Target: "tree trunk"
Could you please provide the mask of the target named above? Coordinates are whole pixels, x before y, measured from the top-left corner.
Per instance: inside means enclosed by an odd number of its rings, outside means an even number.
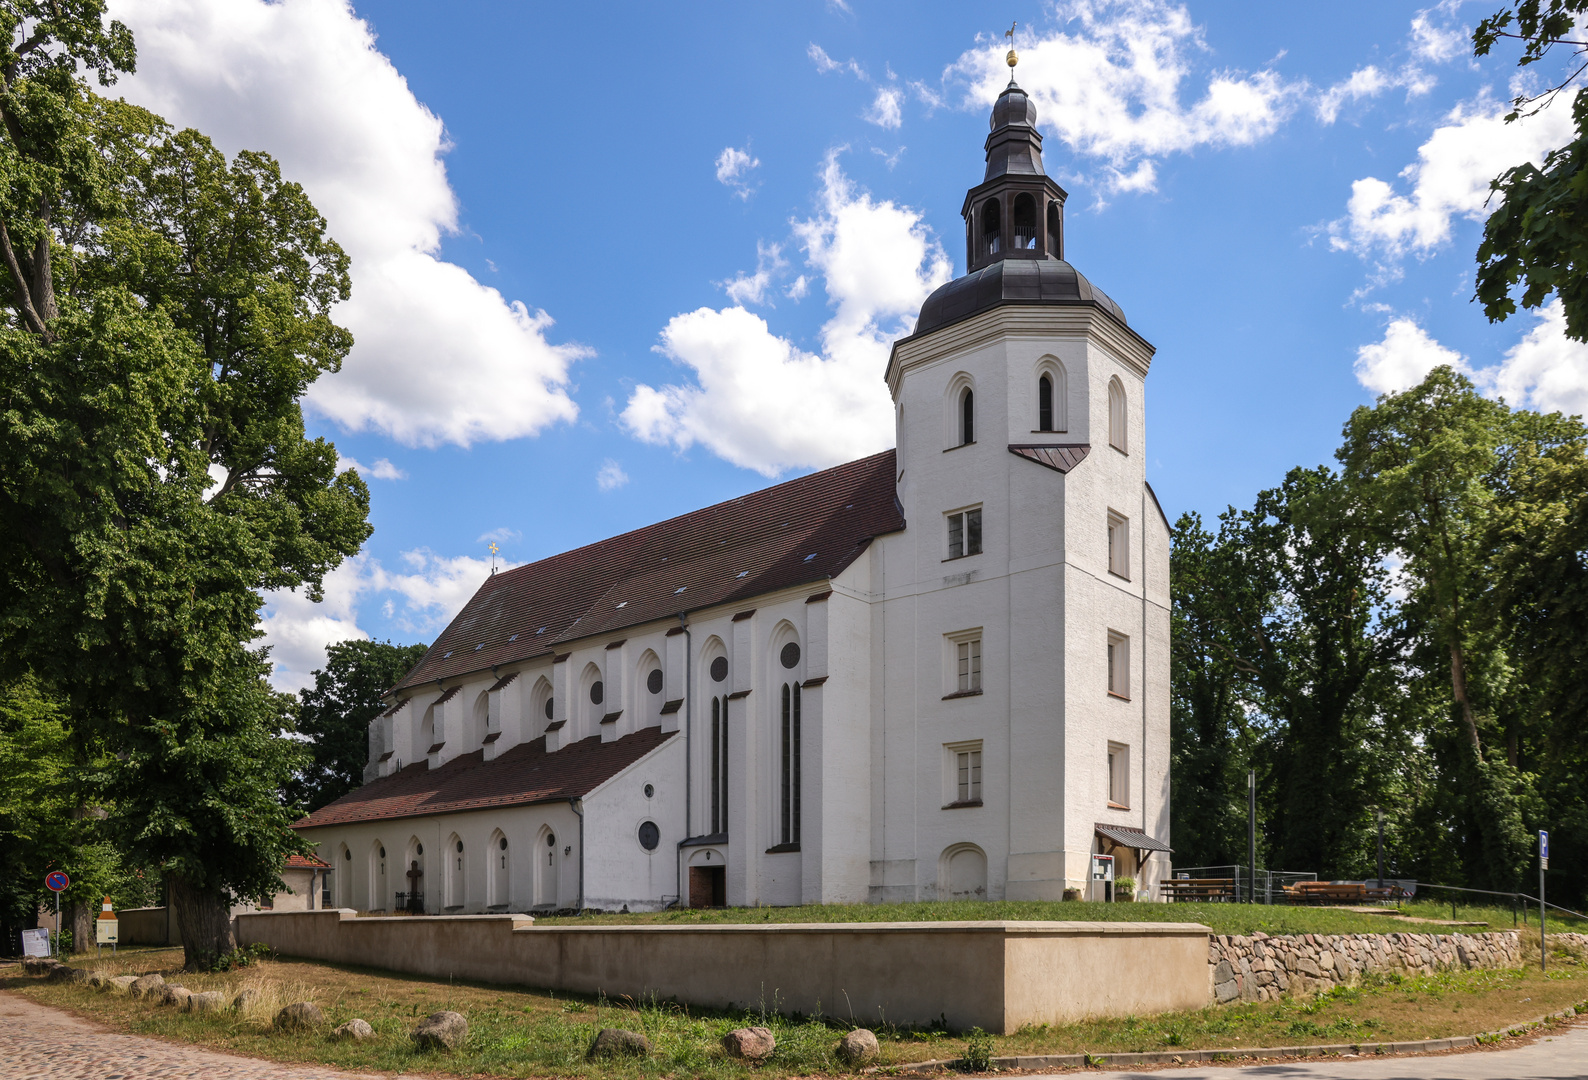
[[[1481,744],[1476,726],[1475,717],[1467,692],[1464,655],[1459,643],[1451,643],[1451,671],[1453,694],[1459,709],[1464,729],[1472,749],[1481,758]]]
[[[194,886],[181,876],[173,874],[168,879],[168,902],[173,906],[184,949],[184,963],[187,970],[203,970],[209,968],[217,958],[234,952],[237,946],[229,907],[224,896],[215,890]]]
[[[63,928],[70,930],[73,935],[73,951],[79,953],[89,952],[95,943],[96,931],[94,921],[97,910],[91,909],[90,905],[77,901],[71,901],[63,904],[62,917]]]

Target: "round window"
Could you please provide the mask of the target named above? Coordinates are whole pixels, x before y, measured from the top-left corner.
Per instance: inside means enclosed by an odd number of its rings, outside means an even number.
[[[547,843],[548,847],[555,847],[556,842],[556,838],[554,834],[548,833],[547,838]]]
[[[351,861],[351,851],[349,850],[344,852],[345,861]]]
[[[379,858],[383,859],[386,858],[386,851],[383,846],[379,850]]]
[[[552,719],[554,708],[554,698],[548,697],[545,703],[544,712],[546,720]]]
[[[721,682],[727,677],[729,664],[726,658],[719,656],[712,661],[709,670],[710,675],[713,681],[717,682]]]
[[[654,797],[654,786],[648,783],[644,785],[644,794],[647,799]]]
[[[501,851],[506,851],[508,847],[508,843],[505,837],[504,837],[499,840],[499,847]]]
[[[647,679],[647,689],[652,694],[659,694],[663,691],[664,681],[663,672],[659,669],[655,669],[650,672]]]
[[[418,844],[416,847],[416,854],[423,855],[424,850],[422,844]]]
[[[638,829],[638,839],[642,847],[647,851],[653,851],[658,847],[660,840],[660,834],[658,826],[652,821],[647,820],[641,823]]]
[[[591,685],[590,692],[590,698],[591,702],[598,705],[602,703],[604,698],[604,684],[600,681],[596,681]]]
[[[456,851],[462,854],[464,846],[461,840],[456,843]]]
[[[780,658],[782,666],[787,669],[793,669],[799,662],[801,654],[799,645],[794,642],[789,642],[781,649]]]

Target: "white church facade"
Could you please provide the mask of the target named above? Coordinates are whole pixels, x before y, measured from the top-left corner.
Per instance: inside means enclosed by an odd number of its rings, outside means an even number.
[[[945,898],[1054,899],[1085,885],[1092,853],[1105,853],[1152,891],[1169,868],[1169,526],[1145,477],[1145,384],[1153,352],[1114,303],[1063,260],[1063,190],[1043,173],[1034,106],[1012,81],[994,108],[984,181],[965,198],[968,272],[928,297],[912,335],[895,343],[885,374],[896,407],[896,448],[490,577],[390,696],[388,710],[371,724],[364,786],[296,823],[332,868],[328,890],[336,907],[457,912],[901,901]]]

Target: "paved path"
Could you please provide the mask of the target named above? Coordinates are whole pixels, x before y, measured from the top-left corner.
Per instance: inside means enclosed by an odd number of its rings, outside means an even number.
[[[1315,1059],[1255,1064],[1240,1068],[1223,1066],[1141,1072],[1084,1073],[1088,1080],[1255,1080],[1588,1080],[1588,1025],[1580,1023],[1519,1048],[1494,1051],[1479,1050],[1425,1057],[1380,1057]],[[1078,1074],[1070,1073],[1064,1079],[1071,1080]]]
[[[48,1078],[52,1080],[260,1080],[377,1080],[372,1074],[353,1074],[325,1067],[292,1066],[205,1050],[196,1047],[112,1032],[96,1024],[12,994],[0,993],[0,1078]]]
[[[0,993],[0,1078],[44,1078],[58,1080],[379,1080],[376,1076],[311,1066],[289,1066],[109,1031],[100,1026],[12,994]],[[1082,1074],[1090,1080],[1403,1080],[1588,1080],[1588,1024],[1580,1024],[1515,1050],[1461,1052],[1438,1056],[1315,1060],[1247,1066],[1104,1073],[1061,1074],[1068,1080]]]

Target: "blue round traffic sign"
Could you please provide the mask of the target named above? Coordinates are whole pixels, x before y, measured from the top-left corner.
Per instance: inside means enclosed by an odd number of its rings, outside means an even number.
[[[58,893],[68,889],[70,882],[68,875],[63,871],[51,871],[44,880],[47,888]]]

